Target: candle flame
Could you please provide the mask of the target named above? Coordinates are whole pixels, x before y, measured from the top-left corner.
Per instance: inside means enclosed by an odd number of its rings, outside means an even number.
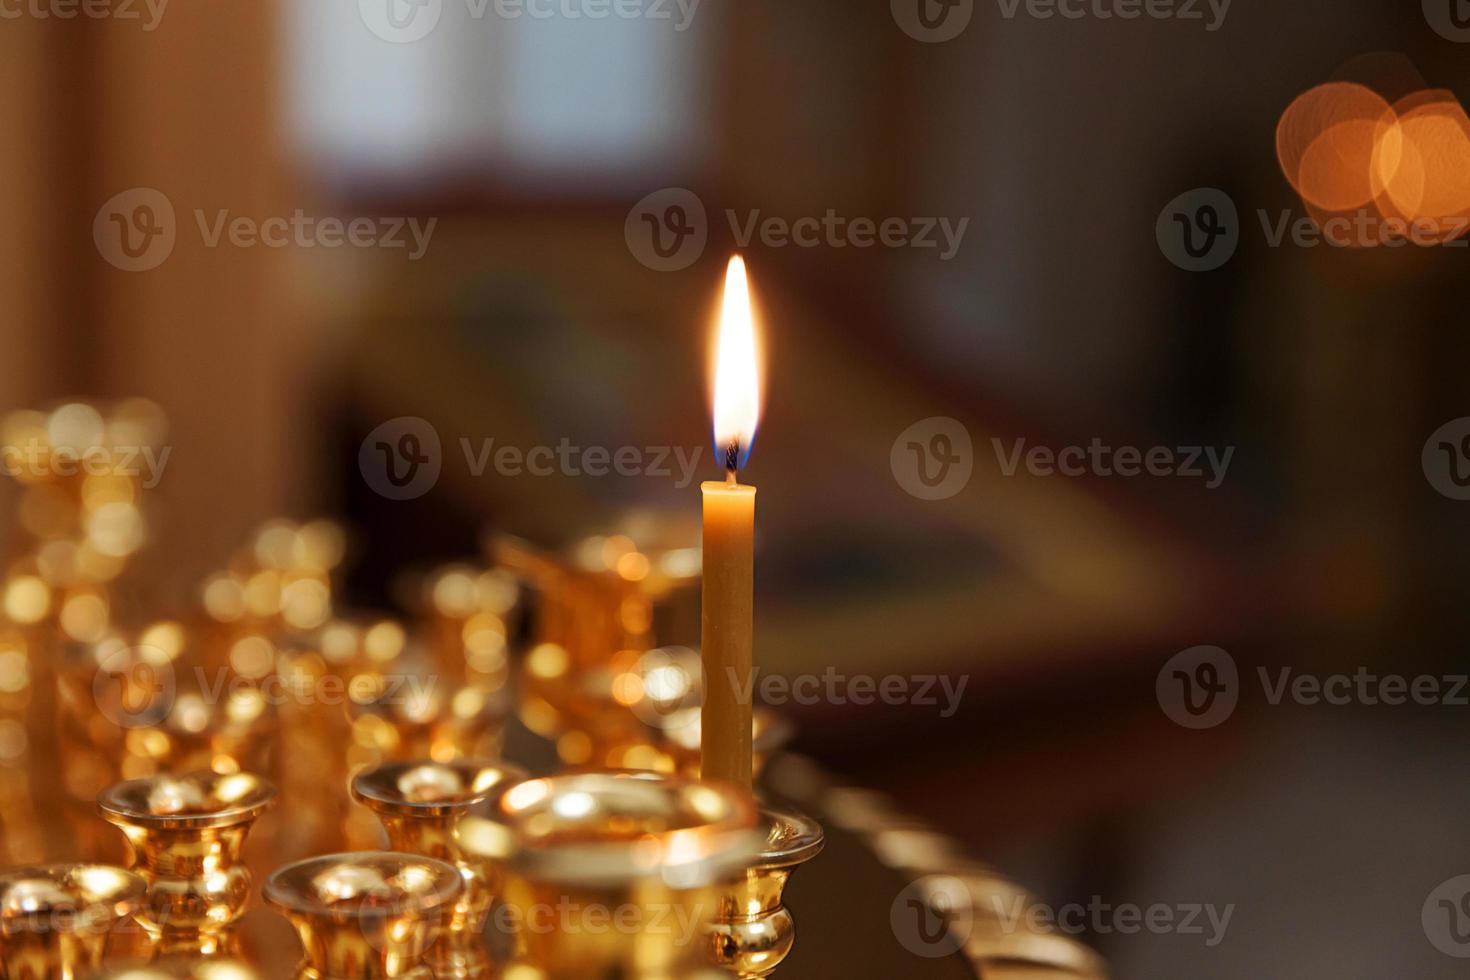
[[[741,256],[735,255],[730,260],[726,275],[717,337],[713,393],[714,442],[717,458],[729,471],[743,466],[748,457],[760,417],[761,389],[756,331],[745,263]]]

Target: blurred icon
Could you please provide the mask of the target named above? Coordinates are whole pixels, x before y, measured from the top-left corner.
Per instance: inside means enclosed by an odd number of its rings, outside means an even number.
[[[378,37],[392,43],[412,43],[425,37],[437,27],[443,12],[443,0],[358,0],[360,16],[366,26]]]
[[[1201,645],[1182,651],[1171,658],[1160,671],[1156,679],[1156,695],[1161,708],[1171,720],[1183,727],[1198,730],[1212,728],[1224,723],[1233,713],[1239,701],[1239,675],[1234,659],[1224,650],[1215,646]]]
[[[691,191],[681,188],[666,188],[648,195],[633,206],[625,222],[625,239],[631,254],[643,265],[655,271],[667,272],[685,270],[702,256],[708,240],[708,224],[706,210],[700,198]]]
[[[1240,241],[1240,227],[1237,210],[1231,198],[1222,191],[1214,188],[1198,188],[1177,196],[1166,205],[1156,222],[1156,234],[1161,251],[1175,265],[1188,271],[1207,271],[1219,268],[1232,258]]]
[[[124,271],[135,272],[149,271],[158,267],[172,254],[176,241],[177,230],[175,214],[171,201],[161,192],[152,188],[138,187],[116,194],[101,207],[94,218],[93,231],[94,241],[102,257],[113,266]]]
[[[1421,919],[1425,935],[1436,949],[1448,956],[1456,958],[1470,958],[1470,875],[1461,875],[1444,882],[1432,891],[1423,905]]]
[[[968,26],[974,14],[974,0],[891,0],[891,9],[895,21],[906,34],[918,41],[928,43],[941,43],[957,38]]]
[[[1458,500],[1470,500],[1470,417],[1461,417],[1444,424],[1429,437],[1422,450],[1421,463],[1427,480],[1436,491],[1448,498]]]
[[[930,875],[910,883],[895,898],[890,909],[890,926],[899,943],[910,952],[923,958],[937,958],[951,955],[962,949],[969,934],[973,917],[968,889],[960,879],[942,875]]]
[[[967,486],[973,471],[973,448],[969,433],[959,421],[946,417],[931,417],[908,427],[895,441],[890,452],[890,468],[900,487],[913,496],[925,500],[940,500],[955,496]]]
[[[387,499],[406,500],[422,496],[436,484],[442,468],[442,452],[438,433],[430,423],[419,417],[400,417],[384,423],[376,428],[364,439],[359,452],[359,466],[364,479],[370,488]]]
[[[1453,42],[1462,43],[1470,42],[1470,0],[1423,0],[1423,7],[1425,18],[1434,31],[1444,38]]]
[[[94,702],[100,715],[120,728],[132,729],[158,725],[172,710],[176,693],[176,680],[171,660],[161,651],[149,647],[129,648],[119,646],[99,651],[92,685]]]

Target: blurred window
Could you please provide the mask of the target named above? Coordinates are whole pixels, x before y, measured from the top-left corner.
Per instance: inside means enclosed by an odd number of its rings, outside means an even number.
[[[592,16],[624,5],[584,0],[288,0],[282,5],[287,44],[286,103],[291,141],[317,179],[419,184],[439,174],[472,172],[505,183],[599,188],[687,174],[704,157],[707,146],[708,42],[716,12],[698,4],[689,20],[677,1],[642,0],[642,17]]]

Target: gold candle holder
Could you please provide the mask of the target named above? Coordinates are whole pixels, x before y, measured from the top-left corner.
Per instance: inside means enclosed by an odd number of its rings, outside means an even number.
[[[516,969],[536,971],[553,980],[599,977],[669,977],[707,961],[702,954],[710,941],[704,930],[718,913],[719,885],[736,878],[761,847],[751,800],[724,788],[646,773],[585,773],[529,780],[506,787],[476,814],[462,819],[457,833],[463,849],[504,869],[503,897],[517,933]]]
[[[132,849],[132,867],[148,882],[148,898],[136,918],[161,953],[180,952],[216,953],[228,947],[230,927],[245,913],[252,879],[241,859],[241,850],[251,826],[276,800],[276,789],[262,778],[246,773],[223,775],[205,772],[179,776],[159,776],[122,782],[105,791],[97,802],[104,818],[121,829]]]
[[[526,778],[522,771],[502,764],[464,760],[446,763],[426,761],[387,763],[359,772],[351,782],[352,797],[378,815],[393,850],[420,855],[454,864],[464,881],[464,891],[447,916],[446,933],[429,951],[427,960],[439,980],[462,980],[487,976],[492,968],[482,931],[497,890],[494,870],[483,860],[469,860],[455,840],[454,831],[459,819],[473,806],[484,801],[505,785]]]
[[[411,854],[387,852],[359,852],[315,857],[280,868],[270,876],[264,888],[264,897],[292,923],[300,938],[305,957],[295,980],[381,980],[386,977],[431,980],[434,972],[423,962],[425,952],[443,932],[443,912],[457,901],[465,888],[459,870],[446,862]]]
[[[791,914],[783,905],[783,891],[794,869],[815,857],[824,847],[824,831],[813,819],[794,811],[762,808],[760,819],[765,835],[764,847],[746,869],[742,880],[722,893],[715,922],[710,926],[714,963],[741,978],[768,977],[788,955],[794,943],[795,929]]]
[[[0,875],[0,977],[4,980],[72,980],[101,965],[109,932],[114,925],[141,907],[148,886],[141,876],[107,865],[59,864],[21,868]]]

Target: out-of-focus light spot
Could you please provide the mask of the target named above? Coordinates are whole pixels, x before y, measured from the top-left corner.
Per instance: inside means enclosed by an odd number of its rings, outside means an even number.
[[[303,549],[298,549],[298,536],[296,527],[287,521],[272,521],[263,526],[257,531],[254,542],[254,553],[257,561],[262,567],[280,570],[292,568],[296,565]]]
[[[338,621],[327,624],[322,630],[319,639],[322,655],[326,660],[336,664],[342,664],[350,661],[357,651],[361,637],[359,631],[353,626],[345,622]]]
[[[246,606],[243,584],[236,578],[226,573],[219,573],[209,578],[205,583],[202,590],[202,600],[206,613],[214,620],[227,623],[236,622],[246,614]]]
[[[432,588],[432,601],[436,611],[441,615],[454,619],[466,619],[475,612],[476,606],[475,583],[472,573],[467,569],[457,568],[442,572],[434,581]]]
[[[505,570],[494,569],[482,573],[476,580],[476,603],[480,609],[499,616],[503,616],[511,611],[519,599],[519,585],[514,576]]]
[[[615,535],[607,538],[603,541],[601,552],[601,567],[608,569],[616,568],[620,559],[625,555],[636,551],[636,545],[630,538],[624,535]]]
[[[185,631],[179,623],[172,621],[162,621],[146,627],[139,636],[138,644],[150,661],[158,663],[173,661],[183,654],[185,643]]]
[[[105,635],[109,620],[108,605],[103,597],[94,593],[83,593],[70,596],[64,601],[58,617],[59,626],[69,637],[82,642],[98,642]]]
[[[620,577],[631,582],[640,582],[648,576],[650,569],[649,559],[641,553],[634,551],[623,555],[617,561],[616,570]]]
[[[279,571],[272,569],[264,569],[250,576],[244,585],[244,599],[246,608],[249,614],[257,618],[271,618],[279,612],[281,593],[281,576]]]
[[[38,549],[36,555],[37,569],[44,580],[50,585],[63,587],[73,584],[78,576],[78,547],[74,541],[59,539],[47,542]]]
[[[252,679],[261,679],[271,672],[274,664],[275,649],[268,639],[261,636],[252,635],[241,638],[232,646],[229,656],[230,666],[241,676]]]
[[[346,547],[346,537],[341,527],[332,520],[318,519],[302,525],[298,531],[298,546],[301,552],[300,561],[303,566],[322,572],[330,571],[341,563]]]
[[[38,576],[24,575],[10,579],[6,584],[4,599],[4,609],[7,617],[18,624],[34,624],[44,618],[50,609],[51,597],[50,591],[45,582]]]
[[[327,620],[331,610],[331,598],[329,586],[323,581],[313,578],[303,578],[288,583],[281,591],[281,616],[289,626],[302,630],[313,629]]]
[[[533,675],[540,678],[550,680],[561,677],[566,671],[569,665],[567,650],[556,644],[544,643],[533,648],[527,657],[526,668]]]
[[[406,632],[402,626],[390,620],[383,620],[375,624],[367,630],[362,639],[363,650],[371,661],[381,664],[394,660],[403,652],[407,641]]]
[[[81,450],[102,445],[104,434],[103,420],[95,408],[83,403],[71,403],[54,410],[47,424],[47,436],[52,446]]]

